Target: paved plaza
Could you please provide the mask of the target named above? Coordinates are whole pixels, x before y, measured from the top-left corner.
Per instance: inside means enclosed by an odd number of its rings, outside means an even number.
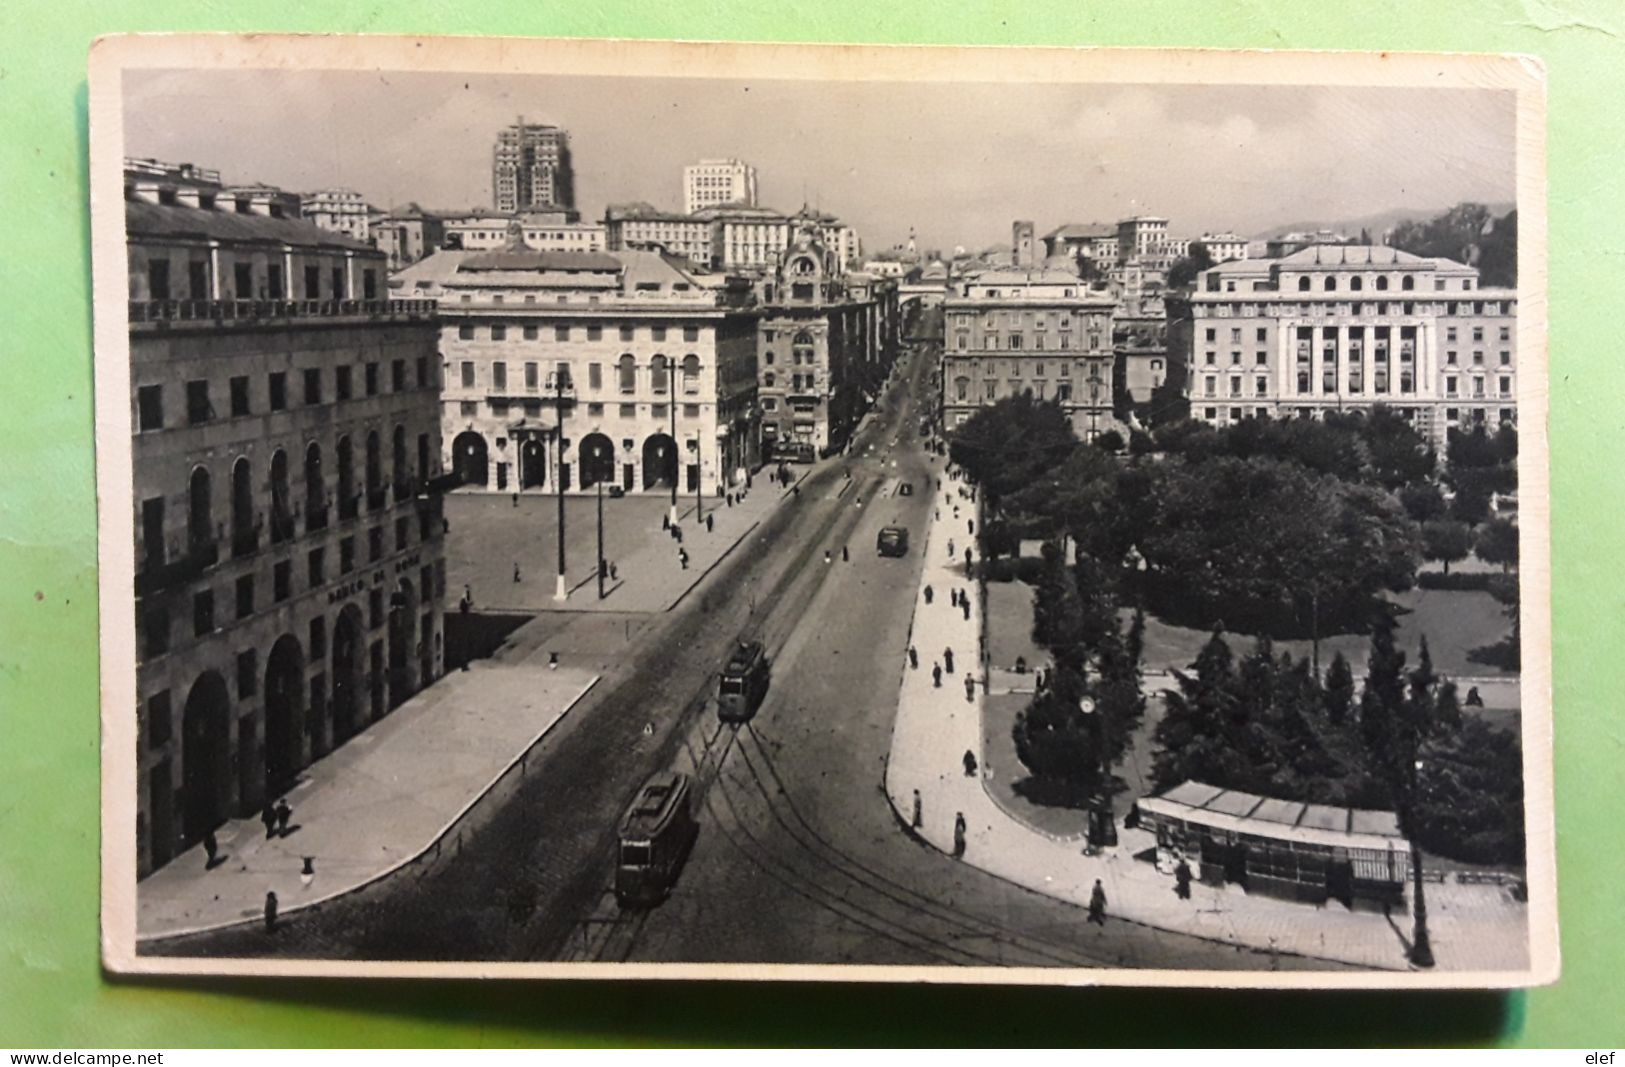
[[[615,568],[600,600],[597,579],[598,499],[590,496],[565,496],[566,600],[557,600],[558,497],[533,490],[519,495],[463,492],[447,496],[444,510],[451,529],[446,548],[448,609],[469,590],[476,611],[532,613],[542,611],[658,612],[668,610],[791,492],[766,476],[770,469],[757,476],[741,501],[707,497],[703,502],[703,516],[693,494],[678,497],[679,542],[666,527],[672,506],[668,495],[640,495],[603,499],[604,559]],[[810,467],[793,467],[792,476],[804,478]],[[687,568],[682,565],[680,549],[688,554]]]
[[[140,883],[136,934],[141,941],[262,919],[267,891],[277,893],[280,915],[347,893],[386,874],[428,850],[516,762],[590,690],[599,677],[586,671],[478,662],[468,671],[452,672],[306,770],[286,799],[293,810],[289,834],[270,838],[257,817],[231,820],[217,831],[221,861],[208,870],[203,846],[194,846]],[[305,857],[312,859],[313,876],[303,876]]]
[[[963,861],[1027,888],[1084,906],[1099,878],[1108,897],[1108,921],[1128,920],[1256,950],[1287,953],[1381,969],[1405,969],[1410,916],[1347,910],[1335,903],[1318,907],[1248,894],[1239,888],[1193,884],[1191,900],[1177,898],[1172,880],[1138,857],[1154,849],[1155,841],[1145,830],[1121,830],[1119,846],[1086,856],[1081,833],[1047,830],[1024,821],[997,800],[998,786],[985,780],[989,765],[983,726],[990,681],[998,699],[1020,683],[1002,668],[990,677],[980,662],[956,661],[957,674],[936,688],[930,668],[940,661],[939,649],[976,650],[982,638],[980,592],[947,551],[947,540],[960,531],[950,509],[967,507],[957,482],[948,481],[922,548],[926,560],[909,640],[920,652],[919,668],[904,672],[884,785],[898,818],[931,847],[953,854],[956,815],[965,820]],[[1440,971],[1502,971],[1526,968],[1527,911],[1501,886],[1446,882],[1429,885],[1428,904],[1434,951]],[[970,617],[947,601],[947,590],[963,588],[971,598]],[[967,776],[963,759],[968,751],[977,758],[977,773]],[[1007,759],[998,759],[993,773],[1009,774]],[[934,591],[930,604],[923,594],[927,585]],[[973,682],[967,699],[967,670]]]

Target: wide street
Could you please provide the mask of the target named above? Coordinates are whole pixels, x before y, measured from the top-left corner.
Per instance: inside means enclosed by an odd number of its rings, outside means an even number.
[[[879,527],[898,522],[922,538],[930,496],[897,494],[899,483],[933,478],[917,430],[916,398],[925,394],[929,360],[915,357],[842,458],[824,463],[671,611],[663,613],[543,612],[513,634],[495,660],[540,665],[555,651],[565,665],[599,671],[604,679],[530,754],[531,773],[516,790],[474,813],[473,832],[440,858],[296,914],[273,938],[251,925],[146,944],[153,953],[335,958],[541,960],[550,959],[1065,966],[1262,967],[1271,963],[1203,940],[1119,922],[1084,937],[1081,910],[992,877],[914,842],[894,818],[881,786],[921,560],[917,549],[902,559],[880,558],[873,547]],[[650,912],[620,912],[610,893],[615,823],[638,784],[657,768],[701,765],[698,843],[669,900]],[[734,731],[714,715],[715,674],[730,643],[741,634],[763,639],[775,663],[773,689],[752,723]],[[1277,966],[1325,966],[1286,957]]]

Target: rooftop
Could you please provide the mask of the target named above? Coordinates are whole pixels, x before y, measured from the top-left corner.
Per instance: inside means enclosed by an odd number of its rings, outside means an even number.
[[[300,219],[241,213],[232,210],[149,203],[141,200],[129,199],[125,202],[127,235],[132,238],[189,238],[238,242],[259,242],[305,247],[346,250],[378,255],[377,251],[367,244],[334,231],[326,230]]]

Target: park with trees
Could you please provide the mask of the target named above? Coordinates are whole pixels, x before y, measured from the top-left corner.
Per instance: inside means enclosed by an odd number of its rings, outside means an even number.
[[[1520,864],[1523,850],[1521,753],[1517,734],[1465,708],[1454,683],[1441,676],[1428,647],[1456,639],[1448,626],[1406,637],[1412,647],[1399,648],[1408,597],[1431,589],[1501,613],[1502,640],[1449,658],[1517,669],[1517,525],[1501,506],[1516,493],[1516,431],[1451,431],[1442,457],[1398,413],[1384,409],[1293,420],[1250,419],[1220,429],[1186,420],[1160,427],[1124,448],[1079,442],[1059,405],[1015,396],[977,412],[954,436],[949,455],[984,497],[981,578],[1021,581],[1033,586],[1033,639],[1051,655],[1046,681],[1014,721],[1013,738],[1032,798],[1089,812],[1129,788],[1116,769],[1132,746],[1142,746],[1157,791],[1189,779],[1280,798],[1396,810],[1417,846],[1461,863]],[[1168,631],[1209,635],[1181,660],[1156,662],[1147,642]],[[1144,676],[1153,671],[1170,679],[1157,715],[1148,715]],[[1021,555],[1022,542],[1043,544],[1038,557]]]

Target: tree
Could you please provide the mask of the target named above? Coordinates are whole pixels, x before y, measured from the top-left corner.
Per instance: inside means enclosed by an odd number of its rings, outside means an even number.
[[[1501,567],[1504,573],[1509,573],[1519,565],[1519,537],[1517,524],[1503,518],[1495,518],[1483,524],[1478,531],[1474,550],[1480,559],[1487,563]]]
[[[1479,259],[1481,243],[1494,225],[1493,217],[1486,205],[1464,201],[1435,218],[1425,221],[1407,220],[1396,226],[1390,242],[1393,247],[1424,257],[1443,257],[1468,265]]]
[[[1480,282],[1481,286],[1513,288],[1517,283],[1517,213],[1515,209],[1493,223],[1493,227],[1482,239],[1479,258]]]
[[[1464,523],[1452,520],[1432,520],[1422,524],[1423,553],[1426,559],[1442,562],[1445,574],[1449,573],[1450,564],[1464,559],[1473,548],[1473,531]]]
[[[1353,704],[1355,686],[1351,667],[1340,650],[1335,655],[1328,669],[1324,685],[1325,705],[1329,720],[1334,724],[1344,723]]]
[[[1061,464],[1079,445],[1069,417],[1055,401],[1038,401],[1025,394],[1001,399],[993,405],[979,409],[954,434],[950,444],[951,460],[965,471],[970,480],[987,494],[989,504],[997,506],[1003,497],[1033,482],[1040,474]]]
[[[1093,443],[1098,448],[1109,453],[1118,453],[1124,449],[1125,443],[1121,433],[1113,429],[1109,429],[1097,435]]]
[[[1142,456],[1155,451],[1155,443],[1151,435],[1140,429],[1131,429],[1128,445],[1131,456]]]
[[[1425,523],[1430,520],[1442,518],[1447,514],[1448,506],[1442,492],[1436,484],[1428,483],[1406,485],[1399,492],[1399,498],[1408,515],[1417,523]]]
[[[1178,689],[1165,695],[1166,711],[1153,733],[1158,747],[1153,759],[1153,782],[1157,792],[1191,779],[1216,784],[1233,779],[1238,749],[1228,742],[1228,727],[1235,699],[1233,691],[1234,665],[1232,654],[1220,631],[1215,631],[1192,665],[1192,673],[1173,672]]]
[[[1045,545],[1045,570],[1035,593],[1033,636],[1035,641],[1051,651],[1058,665],[1081,676],[1088,650],[1083,605],[1073,570],[1067,566],[1060,551],[1053,545]]]
[[[1426,441],[1411,424],[1390,408],[1380,405],[1358,422],[1359,434],[1367,449],[1367,461],[1371,477],[1379,484],[1394,490],[1423,483],[1432,476],[1436,465],[1436,457]]]
[[[1209,250],[1203,242],[1195,241],[1190,244],[1187,255],[1174,262],[1169,270],[1167,278],[1167,288],[1172,289],[1186,288],[1194,284],[1196,277],[1213,266],[1214,261]]]
[[[1100,792],[1102,763],[1098,730],[1081,708],[1079,703],[1085,692],[1081,677],[1068,666],[1057,664],[1044,691],[1037,694],[1025,709],[1018,713],[1011,732],[1020,761],[1041,785],[1043,794],[1071,807],[1085,807]]]

